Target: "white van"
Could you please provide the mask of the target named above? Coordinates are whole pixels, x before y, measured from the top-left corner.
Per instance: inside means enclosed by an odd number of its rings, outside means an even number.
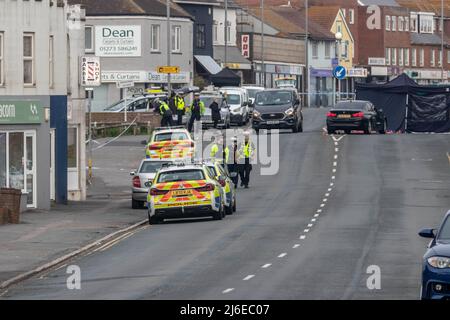
[[[241,126],[248,123],[250,116],[249,99],[247,89],[239,87],[220,87],[220,92],[226,96],[227,103],[230,107],[231,119],[231,123],[237,124]]]

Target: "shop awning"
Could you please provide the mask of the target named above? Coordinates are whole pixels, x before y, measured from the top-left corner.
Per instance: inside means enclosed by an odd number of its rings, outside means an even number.
[[[222,69],[216,62],[213,58],[209,56],[199,55],[195,55],[194,57],[205,69],[207,71],[212,75],[219,73]]]
[[[227,63],[226,67],[231,69],[246,70],[251,70],[251,62],[244,57],[236,46],[227,46]],[[225,59],[225,46],[213,46],[214,54],[214,59],[220,63],[224,63]]]

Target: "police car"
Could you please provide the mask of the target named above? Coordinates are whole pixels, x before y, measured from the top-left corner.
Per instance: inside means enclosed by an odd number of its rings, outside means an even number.
[[[149,191],[147,199],[149,224],[157,224],[161,222],[165,219],[172,219],[206,217],[211,216],[216,220],[221,220],[225,217],[223,193],[222,187],[212,174],[208,167],[203,164],[171,164],[165,165],[158,171]]]
[[[152,137],[146,147],[146,159],[160,160],[177,159],[192,158],[194,154],[195,144],[188,130],[184,127],[173,127],[171,128],[156,128],[153,132]]]
[[[224,195],[224,201],[225,211],[227,215],[232,215],[236,210],[237,205],[236,204],[237,200],[236,199],[236,192],[228,170],[223,167],[219,160],[212,160],[205,161],[206,166],[209,168],[212,174],[220,184],[222,186]]]

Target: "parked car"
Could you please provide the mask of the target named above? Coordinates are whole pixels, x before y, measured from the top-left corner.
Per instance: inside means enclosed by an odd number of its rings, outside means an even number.
[[[448,211],[439,229],[424,229],[418,234],[422,237],[432,239],[423,258],[422,280],[421,295],[421,300],[427,300],[431,299],[436,300],[450,300],[450,211]]]
[[[132,177],[132,208],[137,209],[144,208],[144,204],[146,203],[148,191],[151,186],[157,172],[162,166],[166,164],[171,163],[171,161],[163,160],[146,159],[142,160],[137,170],[130,173]]]
[[[126,99],[127,100],[123,99],[107,107],[102,111],[107,112],[125,112],[125,102],[127,106],[127,112],[148,112],[153,111],[154,107],[153,103],[157,98],[163,101],[167,101],[168,99],[166,94],[145,94],[131,97]]]
[[[204,103],[205,107],[205,113],[202,117],[202,124],[205,129],[212,127],[214,123],[212,117],[212,111],[210,105],[216,100],[220,108],[221,119],[218,124],[219,127],[224,128],[230,128],[231,124],[231,120],[230,107],[227,102],[227,101],[221,93],[217,91],[213,92],[203,91],[200,96],[200,100]]]
[[[249,99],[250,119],[252,116],[255,105],[255,103],[256,95],[257,93],[265,90],[264,87],[257,86],[253,85],[244,85],[243,88],[245,88],[247,90]]]
[[[357,130],[364,131],[365,134],[370,134],[374,131],[384,134],[387,128],[387,119],[384,114],[383,110],[377,108],[369,101],[358,100],[341,101],[338,104],[327,113],[327,129],[329,134],[333,134],[338,130],[343,130],[347,134],[351,133],[352,130]]]
[[[300,105],[300,101],[296,89],[290,88],[284,89],[271,89],[256,93],[255,108],[253,114],[252,125],[254,130],[258,133],[260,129],[291,129],[294,133],[299,132],[303,132],[303,116],[302,109]]]
[[[224,95],[230,108],[231,119],[231,123],[241,126],[249,122],[250,116],[249,100],[248,97],[247,90],[239,87],[224,87],[219,90]]]

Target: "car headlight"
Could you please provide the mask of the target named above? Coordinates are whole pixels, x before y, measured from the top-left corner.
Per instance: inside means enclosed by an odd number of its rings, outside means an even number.
[[[450,268],[450,258],[444,257],[435,256],[427,259],[428,264],[435,268],[441,269]]]
[[[260,118],[261,117],[261,113],[255,110],[254,112],[253,110],[253,117],[256,118]]]
[[[289,109],[285,111],[285,114],[288,116],[292,116],[294,113],[294,109],[293,108],[289,108]]]

